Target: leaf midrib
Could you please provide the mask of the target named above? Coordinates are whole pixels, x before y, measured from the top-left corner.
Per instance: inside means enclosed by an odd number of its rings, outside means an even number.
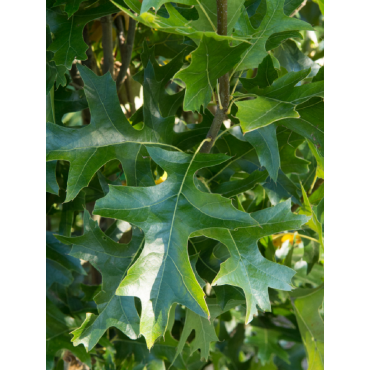
[[[197,154],[197,152],[195,152],[191,160],[183,178],[180,188],[178,192],[175,206],[172,219],[171,225],[167,247],[166,253],[164,257],[164,262],[163,271],[157,292],[158,292],[156,298],[155,296],[155,301],[153,309],[154,314],[155,314],[158,300],[159,293],[161,289],[161,286],[164,274],[167,259],[170,247],[174,222],[178,205],[178,203],[181,193],[182,195],[182,190],[191,166]],[[153,333],[153,331],[154,327],[152,325],[151,329],[151,333]],[[176,264],[175,265],[177,268]]]

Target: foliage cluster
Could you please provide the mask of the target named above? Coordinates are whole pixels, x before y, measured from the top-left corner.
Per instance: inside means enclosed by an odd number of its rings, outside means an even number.
[[[323,370],[324,133],[323,0],[180,0],[47,0],[46,54],[47,156],[47,230],[46,234],[47,290],[47,369],[133,369],[182,369]]]

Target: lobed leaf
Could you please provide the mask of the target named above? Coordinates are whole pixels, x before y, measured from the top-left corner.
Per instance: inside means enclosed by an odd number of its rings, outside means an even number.
[[[159,148],[147,147],[148,152],[152,159],[168,173],[167,181],[153,187],[129,187],[111,186],[107,196],[97,201],[94,213],[102,216],[125,220],[141,228],[145,235],[145,245],[140,257],[129,270],[127,276],[116,291],[119,295],[139,297],[142,303],[142,310],[140,326],[140,334],[145,336],[149,349],[157,338],[163,334],[167,323],[169,310],[173,303],[183,304],[199,315],[207,318],[209,314],[203,292],[192,270],[187,252],[187,241],[190,234],[199,229],[219,227],[229,229],[258,224],[248,214],[236,210],[227,199],[215,194],[203,193],[196,188],[193,179],[195,172],[201,168],[219,164],[229,158],[223,154],[196,154],[192,155],[176,152],[170,152]]]

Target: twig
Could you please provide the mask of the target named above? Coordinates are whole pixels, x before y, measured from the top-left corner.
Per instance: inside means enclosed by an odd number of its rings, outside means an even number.
[[[102,68],[103,74],[109,71],[113,77],[114,58],[113,60],[113,51],[112,28],[112,16],[110,15],[100,18],[102,29],[102,42],[104,61]]]
[[[307,1],[308,0],[304,0],[299,7],[295,10],[293,12],[290,16],[291,17],[293,17],[306,5]]]
[[[123,27],[122,16],[118,16],[115,20],[115,22],[118,32],[118,40],[121,58],[121,65],[119,73],[116,80],[116,85],[117,91],[119,91],[127,75],[127,71],[129,67],[130,62],[134,43],[135,35],[136,21],[130,17],[129,21],[129,25],[127,35],[127,39],[125,40],[124,28]]]
[[[219,105],[216,112],[211,126],[207,134],[207,138],[212,139],[209,141],[204,143],[200,151],[202,153],[209,153],[216,139],[218,133],[226,117],[229,103],[229,94],[230,90],[229,85],[229,77],[227,72],[226,74],[219,78],[220,100]],[[227,35],[227,0],[217,0],[217,33],[220,35]]]

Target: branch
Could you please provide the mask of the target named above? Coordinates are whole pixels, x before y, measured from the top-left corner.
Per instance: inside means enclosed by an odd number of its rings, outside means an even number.
[[[112,16],[110,15],[100,18],[102,29],[102,42],[104,61],[102,68],[103,74],[109,71],[113,77],[113,68],[114,64],[113,53],[112,27]]]
[[[293,17],[306,5],[307,1],[308,0],[304,0],[299,7],[295,10],[293,12],[290,16],[291,17]]]
[[[219,131],[226,117],[229,103],[229,76],[227,72],[226,74],[219,78],[220,96],[220,100],[211,126],[207,134],[207,138],[212,139],[208,142],[205,142],[202,147],[200,151],[202,153],[209,153],[215,141]],[[227,0],[217,0],[217,33],[220,35],[227,35]]]
[[[127,35],[127,39],[125,43],[125,36],[122,19],[122,16],[118,16],[115,20],[115,22],[118,32],[118,39],[121,58],[122,65],[121,65],[119,73],[116,80],[116,87],[118,92],[122,85],[125,80],[131,59],[135,36],[136,21],[130,17],[129,20],[129,25]]]

